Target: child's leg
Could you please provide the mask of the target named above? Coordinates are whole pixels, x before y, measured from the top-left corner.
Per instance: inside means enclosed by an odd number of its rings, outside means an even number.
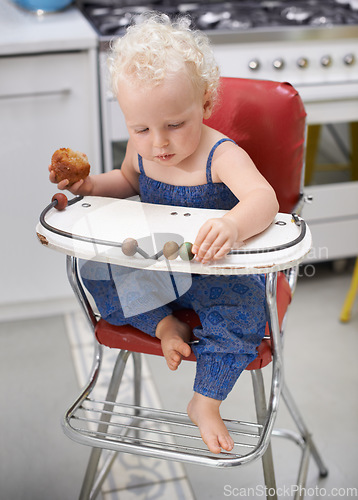
[[[102,318],[112,324],[121,326],[122,325],[129,324],[154,337],[158,323],[164,318],[171,314],[172,310],[167,304],[146,312],[128,317],[124,313],[118,295],[118,290],[113,278],[112,273],[113,267],[103,263],[87,261],[82,261],[80,270],[83,283],[94,299],[100,314]],[[132,294],[135,302],[135,289],[130,290],[128,286],[128,295]],[[117,265],[116,272],[119,273],[121,268]],[[124,277],[127,271],[123,268]]]
[[[197,370],[194,385],[194,396],[188,407],[188,413],[191,419],[198,425],[204,440],[211,451],[218,453],[221,447],[229,451],[232,447],[232,441],[219,413],[220,403],[226,398],[239,376],[246,367],[257,355],[257,348],[264,334],[267,319],[264,282],[259,276],[237,276],[221,277],[209,276],[196,279],[190,292],[193,305],[201,320],[202,329],[196,329],[194,333],[200,340],[199,344],[192,346],[197,358]]]
[[[134,273],[127,269],[102,263],[87,261],[81,261],[81,276],[84,284],[91,294],[103,319],[114,325],[122,325],[129,324],[152,336],[157,336],[161,341],[163,353],[170,369],[176,370],[183,358],[190,355],[191,349],[187,343],[190,339],[191,331],[188,325],[177,320],[172,314],[172,307],[165,305],[155,308],[155,304],[163,304],[162,298],[167,299],[173,293],[173,301],[175,297],[171,279],[168,286],[168,279],[162,279],[164,274],[143,271]],[[145,312],[127,317],[123,311],[124,307],[126,311],[144,308]],[[121,290],[121,301],[118,295],[118,283],[121,279],[129,286],[124,286]],[[121,302],[122,300],[126,305],[122,307]],[[127,273],[129,279],[125,280]],[[136,302],[140,302],[137,308]],[[177,280],[181,278],[176,276]]]
[[[194,385],[194,395],[188,406],[187,411],[190,418],[199,428],[203,440],[207,445],[210,451],[214,453],[220,453],[221,449],[229,451],[233,448],[233,441],[221,417],[219,409],[222,402],[227,396],[244,369],[256,356],[255,355],[235,354],[208,353],[201,355],[197,353],[197,347],[200,347],[200,342],[198,346],[193,346],[193,350],[196,351],[197,363],[196,375]]]

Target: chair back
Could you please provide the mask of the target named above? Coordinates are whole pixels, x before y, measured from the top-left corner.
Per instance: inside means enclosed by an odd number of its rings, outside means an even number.
[[[306,115],[303,103],[298,93],[290,84],[271,81],[223,77],[221,81],[219,98],[212,115],[205,123],[231,138],[248,153],[259,170],[275,190],[279,203],[280,212],[289,213],[293,211],[300,198],[302,191],[305,144],[305,119]]]

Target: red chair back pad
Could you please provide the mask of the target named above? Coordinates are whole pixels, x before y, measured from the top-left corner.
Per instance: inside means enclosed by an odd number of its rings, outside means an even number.
[[[231,138],[248,153],[262,174],[274,188],[279,202],[281,213],[291,213],[298,201],[301,189],[302,170],[304,163],[305,135],[305,110],[301,99],[297,91],[288,83],[282,83],[270,81],[233,78],[222,78],[221,82],[219,98],[212,115],[205,123]]]
[[[160,340],[152,337],[129,325],[121,326],[112,325],[101,319],[96,326],[95,331],[96,337],[99,343],[111,348],[122,349],[147,354],[151,354],[163,356]],[[291,291],[287,279],[283,273],[279,273],[277,287],[277,303],[279,323],[281,327],[283,318],[291,300]],[[262,368],[271,362],[272,357],[270,341],[263,340],[258,349],[258,356],[246,369],[255,369]],[[186,322],[193,328],[200,325],[200,321],[196,313],[191,310],[183,309],[176,314],[181,320]],[[186,360],[195,361],[195,354],[192,352],[189,358],[185,358]],[[266,335],[269,335],[269,328],[266,324]]]

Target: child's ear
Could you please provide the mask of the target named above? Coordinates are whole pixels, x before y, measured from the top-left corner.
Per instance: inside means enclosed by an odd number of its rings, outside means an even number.
[[[207,91],[206,91],[203,97],[203,117],[204,119],[208,119],[211,116],[213,108],[213,100],[211,92]]]

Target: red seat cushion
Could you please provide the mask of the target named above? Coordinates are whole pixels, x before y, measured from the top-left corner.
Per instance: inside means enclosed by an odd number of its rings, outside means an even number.
[[[95,333],[97,340],[101,344],[111,348],[122,349],[130,351],[163,356],[160,340],[152,337],[129,325],[119,326],[112,325],[102,319],[96,324]],[[278,317],[280,326],[291,299],[291,291],[287,279],[283,273],[279,273],[277,285],[277,301]],[[271,362],[272,357],[270,341],[264,339],[258,348],[258,357],[247,366],[248,370],[262,368]],[[183,309],[174,314],[182,320],[186,322],[193,328],[200,325],[200,321],[197,315],[193,310]],[[190,356],[184,359],[193,361],[196,359],[193,351]],[[266,335],[269,335],[269,328],[266,324]]]

